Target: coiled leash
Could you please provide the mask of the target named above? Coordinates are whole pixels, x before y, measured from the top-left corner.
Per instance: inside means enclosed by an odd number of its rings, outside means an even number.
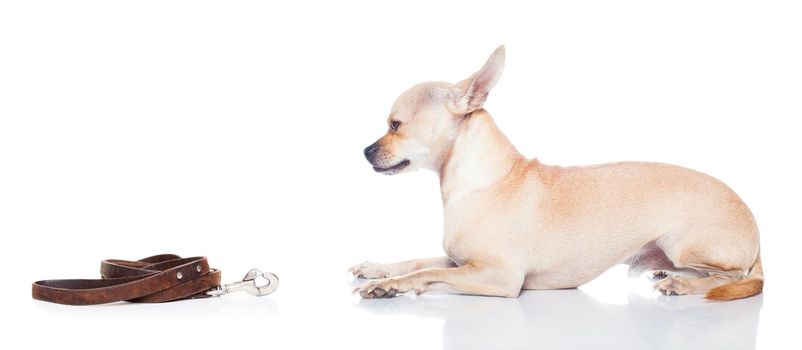
[[[92,305],[123,301],[142,303],[157,303],[185,299],[204,298],[222,295],[237,291],[244,291],[255,296],[262,296],[270,294],[278,288],[278,278],[275,274],[262,272],[256,269],[250,270],[241,281],[221,286],[221,271],[210,267],[205,257],[182,258],[172,254],[162,254],[134,261],[110,259],[101,262],[101,279],[69,279],[36,281],[32,285],[32,297],[37,300],[70,305]]]

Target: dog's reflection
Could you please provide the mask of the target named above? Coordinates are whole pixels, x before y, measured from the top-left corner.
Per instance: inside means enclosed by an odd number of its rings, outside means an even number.
[[[607,304],[594,299],[580,289],[548,291],[529,291],[514,299],[445,295],[420,296],[416,298],[403,296],[388,300],[360,300],[358,307],[381,314],[404,314],[443,319],[443,349],[508,349],[512,348],[581,349],[754,349],[760,310],[763,296],[728,302],[710,302],[694,296],[647,298],[630,294],[626,305]]]

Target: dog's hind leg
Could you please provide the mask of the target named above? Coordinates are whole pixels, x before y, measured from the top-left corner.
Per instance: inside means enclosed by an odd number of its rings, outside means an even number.
[[[655,288],[665,295],[703,294],[714,288],[739,281],[746,277],[743,271],[737,270],[732,271],[709,271],[708,277],[696,278],[688,278],[675,275],[670,276],[655,283]]]
[[[683,276],[671,276],[656,283],[654,288],[666,295],[705,294],[708,299],[719,300],[731,300],[755,295],[761,292],[763,283],[762,268],[759,255],[758,247],[750,247],[746,245],[735,245],[745,247],[738,250],[721,248],[728,246],[718,243],[706,246],[698,242],[684,242],[681,249],[675,246],[672,252],[667,252],[669,256],[674,256],[674,265],[694,270],[703,275],[698,278]]]
[[[356,290],[363,298],[375,298],[392,297],[397,294],[414,291],[418,294],[422,293],[429,289],[431,285],[442,283],[461,293],[475,295],[510,297],[517,297],[520,293],[525,274],[524,272],[498,266],[478,264],[467,264],[456,268],[432,268],[424,269],[399,277],[371,281]]]
[[[719,206],[715,209],[719,212],[699,216],[703,221],[693,223],[682,230],[661,237],[657,243],[664,250],[665,254],[677,267],[695,270],[703,275],[698,278],[683,276],[672,276],[656,283],[654,287],[666,295],[705,294],[708,299],[717,300],[729,300],[743,298],[758,294],[762,291],[763,282],[762,267],[760,260],[758,234],[756,226],[741,202],[726,202],[735,207]]]
[[[712,201],[703,201],[699,203],[712,203],[695,210],[695,215],[687,218],[683,225],[659,238],[656,243],[675,266],[695,270],[703,274],[700,278],[692,278],[684,276],[672,276],[656,283],[655,288],[668,295],[697,294],[705,294],[709,300],[730,300],[748,297],[761,293],[763,285],[763,279],[758,230],[750,211],[742,201],[733,193],[728,192]]]
[[[393,277],[402,275],[426,268],[442,268],[457,267],[448,257],[442,257],[419,259],[415,259],[396,263],[384,264],[369,262],[368,261],[352,266],[349,270],[355,277],[360,278],[372,279]]]

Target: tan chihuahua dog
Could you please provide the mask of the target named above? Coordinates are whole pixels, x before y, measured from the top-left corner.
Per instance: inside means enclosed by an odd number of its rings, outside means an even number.
[[[390,175],[418,168],[432,169],[439,175],[444,209],[444,247],[447,257],[413,260],[391,264],[363,263],[350,268],[355,277],[374,279],[356,290],[363,298],[391,297],[408,291],[423,292],[435,284],[443,284],[461,293],[491,296],[517,297],[522,289],[548,289],[575,288],[591,280],[615,264],[626,263],[634,276],[651,270],[658,279],[654,287],[667,295],[702,294],[713,300],[730,300],[752,296],[762,292],[763,279],[756,222],[744,202],[726,185],[706,174],[667,164],[631,162],[582,167],[549,166],[523,157],[500,131],[482,105],[503,71],[505,51],[502,46],[495,50],[481,69],[467,79],[457,83],[427,82],[412,87],[397,99],[388,118],[388,133],[364,150],[364,154],[377,172]]]

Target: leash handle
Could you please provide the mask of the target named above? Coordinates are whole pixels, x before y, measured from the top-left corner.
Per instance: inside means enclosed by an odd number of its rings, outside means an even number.
[[[241,282],[228,285],[221,285],[221,271],[210,267],[205,257],[182,258],[172,254],[162,254],[134,261],[111,259],[101,261],[101,279],[68,279],[35,281],[32,285],[32,297],[37,300],[70,305],[94,305],[122,301],[152,303],[164,302],[184,299],[205,298],[215,295],[220,295],[239,290],[243,290],[257,296],[271,294],[278,286],[278,279],[273,273],[264,273],[255,269],[250,271]]]

